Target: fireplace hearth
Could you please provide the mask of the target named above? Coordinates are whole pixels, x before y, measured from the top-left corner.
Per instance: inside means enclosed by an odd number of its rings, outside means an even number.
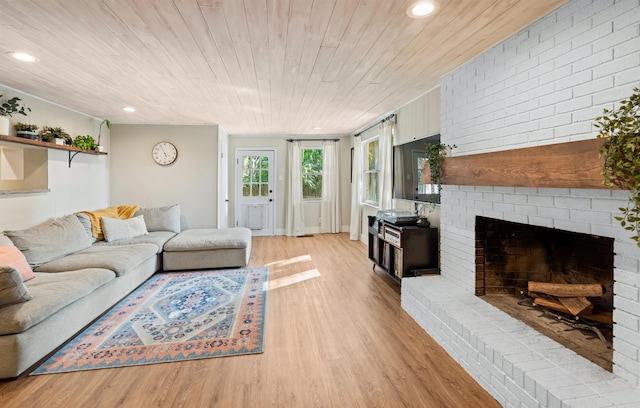
[[[482,217],[476,217],[476,295],[533,328],[609,371],[612,371],[613,357],[613,344],[612,324],[607,321],[613,310],[613,239]],[[603,289],[602,296],[576,297],[591,306],[583,313],[573,313],[562,309],[561,298],[544,295],[536,302],[528,287],[530,281],[566,284],[589,284],[600,285]]]

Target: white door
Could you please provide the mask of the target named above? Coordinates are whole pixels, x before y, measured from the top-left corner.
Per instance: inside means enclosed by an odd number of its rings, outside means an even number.
[[[228,140],[225,135],[223,136],[219,136],[219,158],[220,156],[218,171],[218,220],[217,222],[218,228],[226,228],[229,226],[228,221],[229,202],[228,185],[229,181],[228,166]]]
[[[236,226],[250,228],[255,236],[268,236],[275,235],[275,157],[275,149],[236,149],[235,212]]]

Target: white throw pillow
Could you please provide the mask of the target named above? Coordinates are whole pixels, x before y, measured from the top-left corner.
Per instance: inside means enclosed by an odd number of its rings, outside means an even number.
[[[107,217],[101,217],[103,233],[107,242],[130,239],[139,236],[148,234],[148,232],[144,221],[144,217],[141,215],[131,218],[122,220],[122,219]]]
[[[148,233],[143,214],[138,216],[123,220],[128,224],[132,234],[132,237],[142,236],[143,235],[147,235]]]

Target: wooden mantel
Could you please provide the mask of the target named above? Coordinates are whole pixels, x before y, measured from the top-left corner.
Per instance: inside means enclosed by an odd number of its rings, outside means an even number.
[[[595,189],[609,189],[602,184],[603,178],[601,174],[604,158],[599,157],[599,150],[603,143],[603,139],[592,139],[588,140],[479,154],[445,158],[443,167],[444,184],[455,185],[535,187]]]

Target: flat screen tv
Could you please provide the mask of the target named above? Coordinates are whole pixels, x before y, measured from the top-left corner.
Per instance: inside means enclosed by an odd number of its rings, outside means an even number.
[[[433,199],[435,203],[440,203],[440,195],[436,185],[431,184],[429,169],[425,156],[425,147],[427,143],[440,143],[440,135],[438,134],[393,147],[393,198],[425,202],[429,202]]]

